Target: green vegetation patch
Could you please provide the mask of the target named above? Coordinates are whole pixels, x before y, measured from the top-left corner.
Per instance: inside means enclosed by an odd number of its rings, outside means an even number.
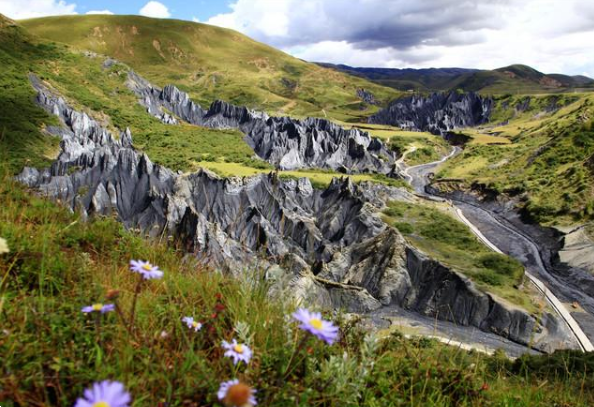
[[[527,309],[533,312],[534,306],[517,287],[522,283],[524,274],[523,266],[513,258],[493,252],[481,243],[464,224],[435,206],[398,202],[394,201],[389,203],[388,207],[384,212],[386,222],[395,227],[403,234],[410,243],[437,260],[457,271],[468,276],[480,287]]]
[[[29,83],[28,73],[37,64],[45,60],[52,60],[61,54],[61,49],[51,44],[35,44],[27,34],[19,26],[8,23],[0,28],[0,94],[0,161],[8,163],[11,172],[15,173],[20,171],[24,165],[36,167],[46,167],[51,161],[51,156],[57,152],[59,140],[42,134],[41,128],[45,124],[55,124],[55,120],[50,118],[48,114],[34,103],[35,93]]]
[[[522,209],[529,220],[543,224],[571,225],[594,219],[594,132],[592,124],[594,112],[594,94],[558,95],[521,97],[505,96],[497,99],[493,122],[488,134],[507,139],[512,143],[503,145],[467,145],[464,151],[444,164],[438,173],[437,178],[452,178],[464,180],[467,185],[479,183],[494,191],[504,194],[520,196]]]

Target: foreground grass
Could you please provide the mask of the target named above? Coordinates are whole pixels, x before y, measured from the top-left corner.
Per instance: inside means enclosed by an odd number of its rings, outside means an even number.
[[[522,287],[524,270],[521,264],[511,257],[493,252],[480,242],[465,225],[434,204],[416,204],[401,202],[391,202],[384,212],[385,220],[399,230],[409,242],[433,258],[457,271],[470,277],[480,289],[491,293],[520,306],[531,312],[537,314],[542,311],[539,304],[535,304],[528,287]]]
[[[491,357],[451,348],[429,340],[407,340],[396,334],[378,342],[351,322],[338,318],[341,329],[340,342],[330,346],[312,337],[303,348],[296,345],[303,335],[286,317],[294,306],[268,298],[266,284],[255,274],[236,272],[252,278],[234,279],[202,268],[176,248],[126,231],[112,218],[96,218],[86,223],[59,206],[34,196],[5,177],[0,185],[0,235],[7,240],[11,252],[0,255],[0,356],[0,398],[3,406],[50,406],[71,405],[92,382],[107,379],[122,381],[134,397],[134,406],[188,406],[217,405],[216,392],[220,382],[237,376],[258,390],[259,405],[266,406],[552,406],[587,406],[592,404],[593,361],[570,352],[552,357],[529,357],[513,364],[500,356]],[[105,301],[108,290],[119,289],[118,304],[127,311],[136,286],[136,276],[126,267],[131,258],[145,258],[165,270],[164,280],[149,281],[139,295],[134,330],[130,332],[112,311],[100,318],[100,332],[90,316],[81,313],[82,306]],[[220,342],[235,337],[251,345],[255,356],[248,366],[235,367],[223,356]],[[190,331],[180,319],[189,314],[205,324],[201,332]]]

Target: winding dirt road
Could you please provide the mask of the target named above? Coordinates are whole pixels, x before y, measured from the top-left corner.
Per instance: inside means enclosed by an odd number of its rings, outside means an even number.
[[[461,151],[460,147],[454,147],[451,153],[438,161],[406,168],[402,171],[404,176],[414,189],[417,194],[425,198],[446,202],[453,206],[460,220],[465,223],[478,238],[494,251],[510,255],[523,263],[526,269],[526,275],[539,291],[541,291],[551,306],[564,321],[583,351],[594,351],[594,347],[590,339],[563,303],[551,290],[555,291],[566,299],[578,299],[594,307],[594,301],[577,290],[571,288],[550,273],[542,260],[538,246],[533,240],[512,225],[501,220],[493,213],[476,205],[464,202],[448,200],[428,193],[424,190],[429,181],[427,176],[438,166]],[[588,317],[584,319],[583,323],[589,323]]]

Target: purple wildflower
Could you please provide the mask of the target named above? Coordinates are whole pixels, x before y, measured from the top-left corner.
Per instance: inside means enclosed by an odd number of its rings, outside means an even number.
[[[94,383],[92,388],[84,390],[84,397],[78,398],[74,406],[75,407],[128,407],[131,400],[131,396],[125,389],[122,383],[113,381],[103,381],[98,383]]]
[[[105,304],[97,303],[92,305],[83,307],[81,310],[84,313],[98,312],[105,313],[112,311],[116,308],[114,304]]]
[[[293,314],[293,318],[299,322],[300,322],[299,328],[308,332],[331,345],[338,337],[338,327],[331,322],[323,320],[320,313],[310,311],[301,307]]]
[[[199,322],[195,321],[193,317],[183,317],[182,320],[188,327],[188,328],[192,329],[197,332],[198,331],[202,328],[202,324]]]
[[[158,267],[153,265],[149,262],[144,261],[140,260],[130,260],[130,271],[141,274],[145,280],[154,279],[159,279],[163,277],[163,273]]]
[[[234,338],[231,343],[224,341],[222,343],[223,348],[227,351],[223,354],[227,357],[233,358],[233,362],[236,366],[240,361],[244,361],[247,365],[252,357],[252,352],[250,348],[246,345],[242,344],[238,344]]]

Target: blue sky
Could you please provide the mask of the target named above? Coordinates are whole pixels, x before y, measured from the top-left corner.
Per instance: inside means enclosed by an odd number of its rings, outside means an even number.
[[[165,5],[171,14],[171,18],[191,20],[194,16],[201,21],[206,21],[212,16],[231,11],[229,4],[232,2],[228,0],[196,0],[192,1],[170,0],[165,0],[160,2]],[[108,10],[116,14],[139,14],[139,12],[148,1],[144,0],[76,0],[77,10],[81,15],[92,10]]]
[[[40,17],[49,15],[72,14],[84,14],[97,11],[113,14],[147,15],[153,17],[206,21],[213,16],[232,12],[230,5],[235,1],[231,0],[194,0],[190,1],[174,0],[0,0],[0,12],[12,18],[17,19]]]
[[[173,18],[191,20],[233,29],[304,60],[345,64],[355,66],[406,68],[455,67],[493,69],[519,63],[529,65],[545,73],[561,73],[594,77],[594,0],[286,0],[0,0],[0,13],[15,19],[20,19],[65,14],[85,14],[91,11],[115,14],[136,14],[159,18]]]

